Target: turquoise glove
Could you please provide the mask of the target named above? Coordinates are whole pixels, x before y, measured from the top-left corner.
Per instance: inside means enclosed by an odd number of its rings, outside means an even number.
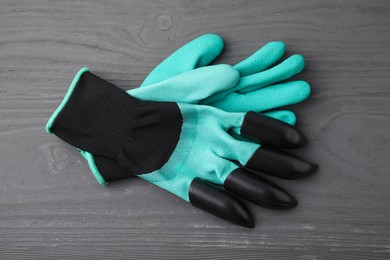
[[[218,68],[218,72],[203,70],[190,73],[194,69],[203,67],[209,64],[223,51],[223,40],[219,35],[208,34],[200,37],[183,46],[156,67],[145,80],[139,89],[128,90],[129,94],[136,95],[140,94],[145,99],[156,101],[192,102],[209,105],[233,112],[264,111],[300,102],[308,97],[311,88],[305,81],[295,81],[272,85],[280,81],[287,79],[300,72],[304,66],[304,58],[299,55],[294,55],[275,67],[269,68],[282,57],[286,49],[282,42],[271,42],[246,59],[234,66],[240,75],[228,75],[235,73],[229,68]],[[100,184],[104,185],[108,182],[102,177],[102,172],[117,172],[117,176],[128,176],[123,173],[124,169],[104,158],[97,159],[87,152],[79,151],[87,161],[92,172]],[[200,89],[208,93],[213,85],[224,84],[222,81],[213,77],[214,73],[226,77],[238,77],[235,87],[210,95],[203,99],[193,100],[191,96],[195,89]],[[295,124],[296,118],[293,112],[284,110],[267,112],[265,114],[291,124]],[[177,88],[181,88],[181,94],[172,99],[172,93],[177,93]]]
[[[276,83],[290,78],[303,70],[304,66],[304,58],[300,55],[293,55],[281,63],[271,68],[270,67],[280,60],[285,52],[285,46],[283,42],[270,42],[246,59],[233,66],[240,74],[240,79],[235,87],[216,94],[201,101],[199,103],[209,105],[220,108],[227,111],[238,112],[256,111],[261,112],[301,102],[309,96],[310,92],[310,86],[305,81],[293,81],[285,83],[277,84]],[[213,34],[207,34],[197,38],[180,48],[157,66],[147,77],[140,87],[147,87],[154,84],[154,90],[163,99],[167,93],[161,82],[185,72],[208,65],[219,56],[223,49],[224,44],[223,40],[220,36]],[[296,118],[293,112],[284,110],[264,113],[268,115],[291,124],[295,124]],[[211,85],[206,82],[204,86],[197,86],[201,88],[207,88]]]
[[[148,101],[145,97],[149,91],[139,91],[129,94],[84,69],[77,74],[66,96],[47,124],[47,131],[53,133],[66,142],[100,157],[109,158],[125,169],[130,174],[135,174],[191,203],[197,207],[236,224],[251,227],[255,226],[253,217],[240,200],[226,192],[210,186],[208,182],[223,186],[229,192],[265,207],[276,208],[289,208],[296,205],[296,200],[281,188],[255,175],[256,172],[268,172],[276,177],[293,178],[306,176],[316,169],[315,165],[283,152],[277,152],[259,145],[258,141],[282,148],[302,147],[306,142],[305,136],[289,124],[252,112],[228,112],[209,106],[195,104],[201,100],[235,86],[237,77],[226,78],[216,74],[221,67],[223,73],[230,67],[226,65],[218,65],[187,72],[192,74],[202,70],[201,76],[211,70],[216,78],[224,78],[224,84],[216,84],[209,88],[207,92],[202,89],[193,89],[189,92],[185,85],[169,95],[172,101],[186,93],[191,93],[186,103]],[[237,140],[229,132],[244,136],[247,140]],[[248,171],[241,167],[249,168],[252,172]],[[174,80],[183,74],[168,80]]]

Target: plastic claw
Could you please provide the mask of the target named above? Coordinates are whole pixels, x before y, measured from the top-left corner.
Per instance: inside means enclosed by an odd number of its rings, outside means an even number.
[[[267,144],[279,147],[280,148],[290,149],[299,148],[304,146],[308,143],[305,135],[300,131],[296,128],[288,124],[270,117],[262,115],[258,113],[253,112],[249,112],[245,115],[241,130],[241,135],[247,138],[258,142],[262,144]]]
[[[239,168],[229,174],[224,184],[225,189],[233,194],[246,199],[260,206],[273,209],[287,209],[295,207],[297,204],[297,200],[288,193],[278,186],[272,183],[267,180],[253,174],[243,169]]]
[[[212,186],[206,182],[199,178],[195,178],[192,182],[190,186],[189,195],[191,204],[196,207],[201,209],[211,214],[233,223],[239,225],[250,228],[254,227],[254,220],[251,214],[244,204],[237,198],[226,192],[218,189]]]
[[[285,179],[296,179],[305,177],[310,175],[318,169],[318,165],[311,163],[293,155],[283,151],[278,150],[263,146],[256,150],[245,166],[245,168],[258,172],[262,172],[273,176]]]

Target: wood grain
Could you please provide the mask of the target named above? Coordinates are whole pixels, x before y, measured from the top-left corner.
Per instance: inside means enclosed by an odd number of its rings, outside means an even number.
[[[257,1],[253,0],[215,1],[140,1],[99,0],[95,1],[1,0],[0,8],[0,259],[216,259],[390,259],[390,147],[389,142],[390,116],[390,1]],[[298,77],[310,82],[313,88],[311,98],[305,103],[291,107],[299,115],[299,126],[310,138],[310,146],[298,152],[322,167],[314,177],[297,181],[276,181],[297,197],[301,205],[290,211],[272,211],[249,205],[256,218],[257,226],[251,230],[231,225],[198,210],[170,194],[138,179],[114,183],[106,188],[99,186],[89,173],[87,166],[76,151],[53,136],[46,135],[44,129],[45,122],[63,97],[72,78],[79,68],[87,66],[103,77],[124,88],[137,87],[150,70],[179,46],[200,35],[211,32],[221,34],[226,42],[226,51],[218,61],[232,64],[244,58],[268,41],[281,40],[286,42],[289,53],[302,53],[307,61],[306,70]]]

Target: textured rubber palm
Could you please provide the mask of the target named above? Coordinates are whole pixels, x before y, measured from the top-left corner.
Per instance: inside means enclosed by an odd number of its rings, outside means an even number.
[[[223,39],[219,35],[213,34],[206,34],[193,40],[183,46],[177,50],[153,69],[153,70],[145,79],[140,87],[148,86],[153,84],[158,83],[183,73],[201,67],[209,65],[214,59],[220,55],[223,49],[224,45]]]
[[[285,52],[285,46],[283,42],[270,42],[244,60],[233,66],[240,73],[240,80],[235,87],[227,91],[215,94],[199,102],[233,112],[243,112],[254,111],[259,112],[293,104],[300,102],[307,98],[310,93],[310,87],[306,82],[298,81],[293,84],[279,84],[276,91],[272,91],[273,85],[278,82],[287,79],[303,70],[304,66],[304,58],[300,55],[294,55],[275,67],[269,68],[279,60],[281,59]],[[223,41],[220,36],[213,34],[206,34],[195,39],[180,48],[157,66],[147,77],[140,88],[149,87],[153,84],[158,83],[188,71],[207,65],[221,53],[223,46]],[[289,123],[295,123],[295,115],[290,111],[277,111],[277,113],[272,113],[271,116]],[[163,98],[166,94],[162,83],[160,88],[153,91],[154,95]],[[202,84],[194,85],[194,88],[198,88],[206,90],[212,83],[205,80]],[[176,91],[180,91],[181,83],[175,87]],[[245,94],[251,93],[250,97],[236,94]],[[188,77],[185,81],[192,81]],[[246,99],[245,106],[242,101]],[[263,92],[258,90],[264,88]],[[227,95],[231,92],[231,96]]]

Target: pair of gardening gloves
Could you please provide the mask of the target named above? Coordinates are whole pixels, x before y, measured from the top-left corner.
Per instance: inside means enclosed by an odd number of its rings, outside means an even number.
[[[285,45],[281,42],[270,42],[249,57],[233,66],[224,64],[210,65],[221,53],[224,45],[221,37],[214,34],[206,34],[192,41],[180,48],[156,67],[147,77],[139,88],[124,91],[93,74],[86,68],[81,69],[74,79],[64,99],[47,123],[46,130],[77,148],[87,161],[92,172],[101,185],[111,181],[137,176],[176,195],[194,206],[233,223],[247,227],[254,227],[254,218],[239,197],[268,208],[285,209],[295,207],[297,202],[288,192],[263,177],[269,175],[285,179],[303,178],[318,169],[316,165],[293,155],[283,150],[304,147],[308,140],[294,125],[297,119],[292,111],[275,109],[301,102],[309,96],[310,86],[304,81],[285,81],[304,70],[304,58],[300,55],[293,55],[280,62],[285,52]]]

